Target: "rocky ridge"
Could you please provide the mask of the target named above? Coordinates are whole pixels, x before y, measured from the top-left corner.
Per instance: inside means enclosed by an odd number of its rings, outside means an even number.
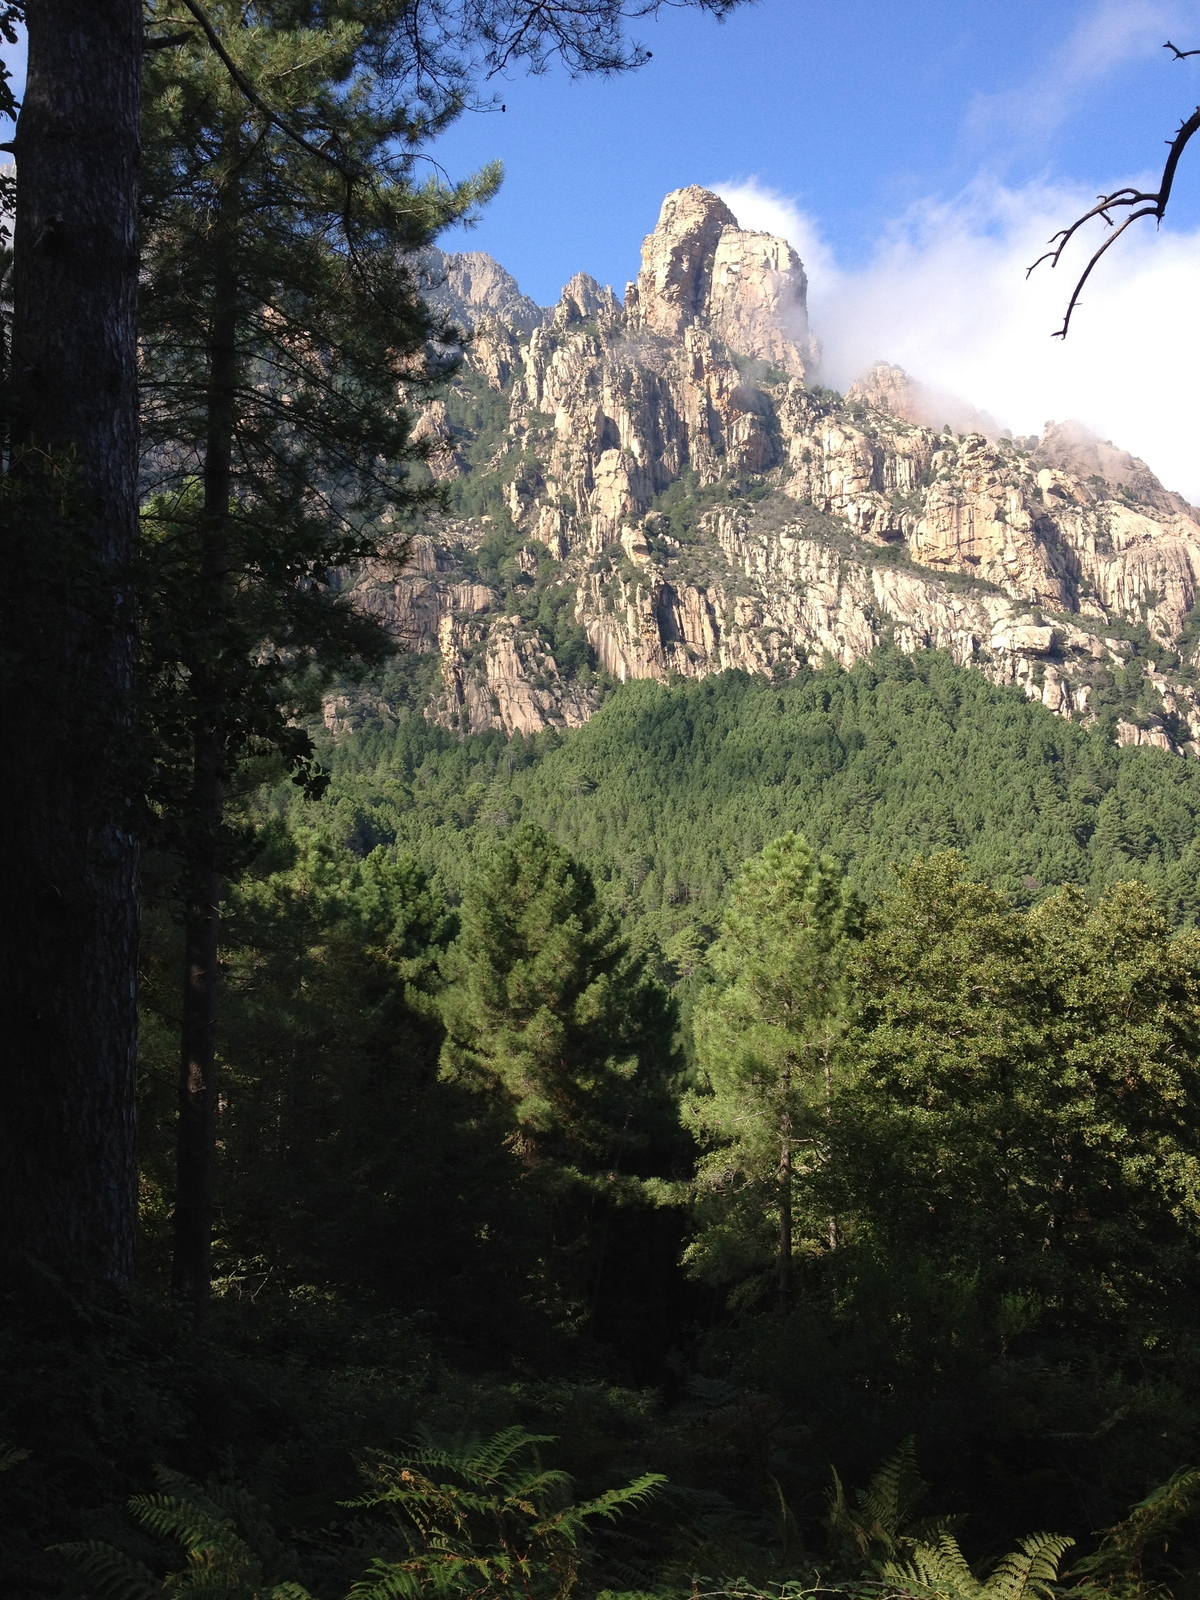
[[[441,309],[474,329],[461,375],[420,420],[455,512],[424,527],[402,572],[373,565],[348,576],[357,603],[381,617],[412,653],[437,655],[441,666],[425,714],[460,732],[574,727],[588,718],[614,679],[700,675],[730,667],[777,675],[829,657],[848,665],[887,639],[906,652],[935,646],[1067,716],[1105,721],[1120,739],[1200,753],[1200,677],[1193,614],[1200,577],[1200,513],[1164,487],[1145,464],[1074,424],[1048,424],[1041,437],[1014,440],[959,402],[973,432],[929,424],[940,398],[883,364],[841,396],[819,387],[819,351],[807,326],[805,269],[786,241],[742,229],[719,197],[693,186],[668,196],[625,299],[579,273],[552,309],[537,308],[498,265],[482,255],[435,257],[430,268]],[[357,692],[330,697],[325,718],[334,731],[394,714],[386,701]]]

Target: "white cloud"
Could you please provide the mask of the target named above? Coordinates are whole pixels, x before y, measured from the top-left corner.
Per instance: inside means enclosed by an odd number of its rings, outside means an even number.
[[[930,387],[954,393],[994,415],[1018,434],[1039,432],[1046,419],[1078,418],[1103,436],[1145,458],[1167,485],[1200,502],[1200,258],[1200,233],[1132,229],[1111,251],[1093,276],[1066,341],[1052,338],[1088,249],[1084,246],[1054,272],[1044,265],[1027,281],[1024,273],[1054,231],[1093,203],[1090,194],[1041,182],[1016,188],[982,178],[953,200],[921,202],[892,224],[868,265],[850,271],[839,268],[812,223],[792,201],[754,181],[715,186],[744,225],[781,233],[795,245],[809,269],[812,324],[825,349],[825,380],[841,389],[876,359],[893,360]]]
[[[1025,84],[1012,90],[976,97],[967,118],[968,131],[1009,153],[1016,144],[1026,147],[1043,142],[1061,125],[1088,92],[1098,87],[1118,67],[1134,60],[1157,56],[1169,65],[1163,46],[1168,36],[1189,44],[1197,21],[1195,0],[1100,0],[1081,17],[1062,44],[1050,52]]]

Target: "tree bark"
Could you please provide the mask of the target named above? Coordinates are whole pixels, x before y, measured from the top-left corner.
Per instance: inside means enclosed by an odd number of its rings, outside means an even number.
[[[128,1284],[133,1268],[136,1197],[134,1130],[138,911],[132,699],[135,648],[131,580],[137,517],[137,397],[136,376],[137,200],[142,21],[140,0],[28,0],[28,84],[15,138],[18,169],[2,606],[3,745],[10,767],[0,779],[0,974],[0,1032],[6,1071],[0,1134],[0,1252],[48,1264],[70,1279]]]
[[[188,1307],[197,1326],[207,1319],[211,1285],[211,1244],[215,1186],[216,1088],[216,1013],[218,986],[220,880],[214,835],[209,843],[198,840],[189,850],[184,918],[184,964],[172,1288],[179,1301]],[[194,801],[220,818],[223,801],[219,745],[206,729],[195,737]]]
[[[216,1066],[220,899],[219,838],[225,795],[223,720],[227,713],[222,700],[219,669],[221,642],[228,623],[230,568],[229,531],[238,371],[238,284],[229,249],[215,273],[207,394],[198,610],[207,627],[201,630],[206,656],[191,663],[197,715],[193,731],[193,780],[185,849],[184,969],[173,1273],[173,1290],[200,1326],[206,1321],[211,1289],[211,1245],[214,1204],[217,1097]],[[236,209],[235,193],[226,204]]]
[[[827,1129],[832,1125],[832,1068],[829,1049],[825,1050],[824,1065],[825,1109]],[[827,1235],[830,1248],[835,1250],[840,1242],[840,1232],[836,1216],[832,1215],[827,1220]]]
[[[792,1126],[788,1100],[791,1088],[791,1070],[785,1068],[782,1077],[783,1103],[780,1119],[779,1214],[779,1246],[778,1285],[780,1308],[785,1311],[789,1309],[792,1301],[792,1263],[793,1241],[792,1188]]]

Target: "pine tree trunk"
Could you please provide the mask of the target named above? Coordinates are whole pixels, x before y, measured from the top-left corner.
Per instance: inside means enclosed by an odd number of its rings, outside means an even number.
[[[11,409],[4,531],[2,738],[10,767],[1,777],[0,1026],[6,1090],[0,1125],[0,1248],[7,1257],[42,1260],[75,1281],[98,1279],[124,1286],[132,1274],[136,1209],[134,1126],[138,912],[131,698],[135,645],[130,575],[136,536],[137,435],[136,336],[138,147],[142,25],[140,0],[28,0],[28,85],[18,126]]]
[[[827,1128],[831,1127],[833,1118],[832,1095],[832,1066],[828,1047],[825,1052],[824,1067],[825,1105],[825,1113]],[[832,1215],[827,1220],[827,1235],[830,1248],[835,1250],[840,1242],[840,1232],[836,1216]]]
[[[230,567],[229,534],[233,441],[236,418],[238,302],[236,277],[229,254],[217,267],[209,354],[198,614],[208,627],[199,630],[207,655],[191,664],[197,711],[193,734],[193,780],[185,844],[184,981],[181,1015],[181,1056],[173,1274],[173,1292],[190,1308],[197,1325],[206,1321],[211,1288],[211,1245],[215,1184],[215,1143],[217,1104],[216,1059],[220,903],[219,838],[225,795],[223,708],[219,678],[219,652],[228,620]]]
[[[177,1299],[189,1308],[195,1324],[202,1326],[207,1317],[211,1286],[211,1244],[215,1186],[216,1086],[216,1014],[218,987],[220,879],[212,818],[219,824],[223,803],[220,742],[205,728],[195,735],[193,798],[196,836],[187,852],[184,920],[184,971],[181,1016],[181,1046],[172,1286]]]
[[[792,1188],[792,1126],[788,1102],[791,1086],[791,1070],[786,1068],[782,1076],[783,1104],[780,1116],[779,1217],[779,1232],[778,1290],[781,1309],[785,1311],[790,1307],[792,1299],[792,1263],[793,1241]]]

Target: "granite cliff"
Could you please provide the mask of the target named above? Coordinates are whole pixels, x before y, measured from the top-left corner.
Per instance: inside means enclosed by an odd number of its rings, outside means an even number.
[[[440,662],[425,714],[461,732],[578,726],[616,679],[700,675],[730,667],[774,675],[830,657],[847,665],[886,639],[906,652],[935,647],[1071,717],[1104,721],[1119,739],[1200,753],[1199,512],[1164,487],[1144,463],[1075,424],[1048,424],[1040,437],[1013,439],[968,404],[929,392],[895,367],[876,366],[842,396],[820,387],[820,353],[807,325],[805,269],[786,241],[742,229],[719,197],[693,186],[669,195],[624,299],[579,273],[552,309],[537,308],[498,264],[479,254],[431,258],[431,293],[473,335],[460,376],[419,422],[454,510],[421,528],[404,570],[373,566],[346,575],[358,604],[380,616],[409,650]],[[332,729],[392,716],[386,700],[357,691],[330,697],[325,718]]]

